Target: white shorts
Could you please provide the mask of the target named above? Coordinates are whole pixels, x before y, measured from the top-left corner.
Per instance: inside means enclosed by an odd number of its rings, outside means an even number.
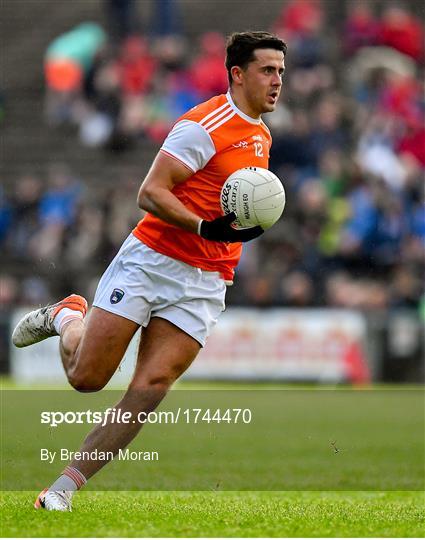
[[[125,241],[117,254],[101,278],[96,291],[93,305],[133,321],[145,328],[152,317],[161,317],[173,323],[204,346],[207,338],[217,321],[219,315],[225,308],[226,285],[218,272],[205,271],[159,253],[147,246],[131,234]]]

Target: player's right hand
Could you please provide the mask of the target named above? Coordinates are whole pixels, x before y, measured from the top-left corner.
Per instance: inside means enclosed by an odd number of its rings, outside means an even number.
[[[200,224],[199,231],[200,236],[208,240],[233,243],[238,242],[247,242],[263,234],[264,230],[259,226],[243,229],[236,229],[231,226],[231,223],[235,221],[236,217],[235,211],[215,219],[211,221],[202,220]]]

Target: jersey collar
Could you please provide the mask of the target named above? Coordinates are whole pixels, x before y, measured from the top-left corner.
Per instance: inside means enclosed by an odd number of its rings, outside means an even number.
[[[230,105],[235,112],[242,118],[248,122],[252,124],[258,125],[261,123],[261,119],[255,119],[247,115],[236,106],[229,91],[228,91],[226,95],[226,97]]]

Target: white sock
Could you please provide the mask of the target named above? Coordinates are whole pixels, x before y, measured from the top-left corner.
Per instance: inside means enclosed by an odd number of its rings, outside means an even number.
[[[54,317],[53,324],[56,331],[61,335],[62,328],[69,322],[76,319],[83,320],[83,314],[79,311],[70,309],[65,307],[65,308],[61,309],[58,314]]]
[[[76,491],[80,489],[87,481],[84,475],[79,471],[76,468],[67,466],[60,477],[49,487],[49,491]]]

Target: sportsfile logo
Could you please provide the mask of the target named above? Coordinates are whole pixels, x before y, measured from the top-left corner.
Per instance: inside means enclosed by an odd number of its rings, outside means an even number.
[[[90,409],[79,411],[42,411],[40,414],[40,423],[55,428],[63,424],[98,424],[103,427],[109,424],[133,424],[137,423],[142,424],[174,424],[183,423],[187,424],[210,423],[214,423],[218,424],[223,423],[238,423],[249,424],[252,420],[252,410],[248,408],[185,408],[179,407],[173,411],[141,411],[134,414],[130,411],[122,410],[121,408],[111,407],[103,411],[94,411]]]

